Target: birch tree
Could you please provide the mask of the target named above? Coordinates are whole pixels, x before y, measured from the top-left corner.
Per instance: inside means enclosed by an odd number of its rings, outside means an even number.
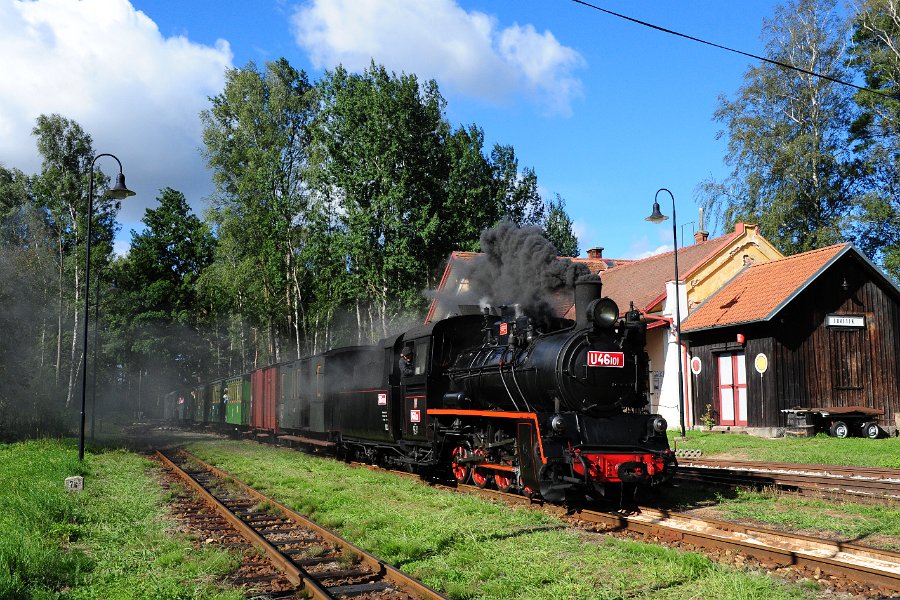
[[[848,166],[851,160],[847,135],[851,114],[850,95],[846,88],[826,79],[766,63],[749,67],[735,98],[721,97],[713,118],[724,125],[718,136],[727,138],[728,149],[725,161],[732,169],[730,176],[723,181],[708,181],[700,187],[701,202],[729,230],[738,220],[759,223],[764,234],[787,255],[835,243],[849,236],[848,222],[854,191],[854,179]],[[776,8],[774,17],[764,21],[762,34],[767,58],[838,79],[848,78],[844,62],[847,25],[835,12],[835,0],[793,0]]]

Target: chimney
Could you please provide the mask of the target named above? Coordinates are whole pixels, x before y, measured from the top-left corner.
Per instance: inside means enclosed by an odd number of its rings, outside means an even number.
[[[698,230],[694,232],[695,243],[699,243],[704,242],[708,240],[709,232],[704,230],[704,211],[703,207],[700,207],[699,212],[699,226]]]
[[[593,279],[582,279],[575,282],[575,293],[576,327],[580,329],[588,326],[587,311],[588,306],[592,301],[601,297],[602,283],[600,277]]]
[[[587,255],[588,259],[597,260],[603,259],[602,258],[603,247],[594,247],[587,250]]]

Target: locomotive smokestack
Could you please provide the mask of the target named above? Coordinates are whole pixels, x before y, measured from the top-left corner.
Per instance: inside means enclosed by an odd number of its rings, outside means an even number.
[[[584,278],[575,282],[575,299],[576,321],[576,327],[583,328],[589,325],[586,313],[587,308],[591,301],[600,298],[602,285],[600,277],[594,278]]]

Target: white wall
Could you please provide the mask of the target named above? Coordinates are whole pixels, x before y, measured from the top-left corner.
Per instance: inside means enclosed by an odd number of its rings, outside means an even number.
[[[659,327],[648,331],[647,349],[651,362],[650,388],[651,394],[651,411],[659,414],[668,420],[669,429],[680,429],[678,382],[678,358],[676,334],[674,327]],[[674,319],[675,313],[675,292],[679,293],[680,312],[682,320],[687,317],[687,301],[685,288],[682,281],[676,288],[674,280],[666,283],[667,296],[661,316]],[[692,426],[690,403],[690,373],[687,366],[685,353],[681,351],[683,370],[685,413],[686,429]],[[661,386],[658,390],[654,388],[655,381],[654,372],[662,372]]]

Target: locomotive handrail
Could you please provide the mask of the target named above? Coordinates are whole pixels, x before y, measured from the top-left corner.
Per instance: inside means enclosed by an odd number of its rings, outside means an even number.
[[[530,411],[532,410],[519,384],[516,376],[515,365],[515,355],[511,363],[511,372],[513,381],[515,385],[525,404],[527,410]]]
[[[504,351],[498,364],[498,368],[501,380],[506,391],[516,411],[520,410],[506,382],[505,377],[503,373],[503,360],[505,357],[508,347]],[[527,409],[527,403],[526,406]]]

